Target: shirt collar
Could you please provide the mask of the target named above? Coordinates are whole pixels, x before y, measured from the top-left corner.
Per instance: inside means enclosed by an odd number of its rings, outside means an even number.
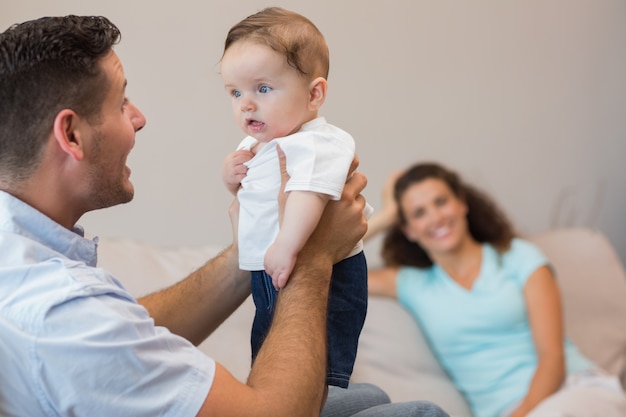
[[[63,255],[72,260],[83,262],[90,266],[95,267],[97,262],[97,251],[98,237],[91,240],[84,238],[84,229],[77,224],[70,230],[57,223],[41,212],[5,191],[0,190],[0,232],[17,234],[37,242]]]
[[[326,122],[325,118],[320,116],[307,122],[303,124],[299,130],[300,131],[307,131],[314,130],[319,126],[325,124],[326,124]]]

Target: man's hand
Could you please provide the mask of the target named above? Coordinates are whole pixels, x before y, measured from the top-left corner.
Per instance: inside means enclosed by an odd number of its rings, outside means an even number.
[[[234,246],[237,250],[238,246],[238,228],[240,207],[239,200],[235,197],[228,210],[229,217],[231,222],[231,226],[233,238],[232,246]]]
[[[317,227],[305,246],[306,250],[313,250],[317,253],[324,252],[332,257],[334,264],[345,258],[367,231],[367,220],[362,213],[366,203],[365,198],[360,194],[367,185],[367,178],[361,173],[355,171],[359,163],[358,156],[355,155],[349,170],[348,179],[344,187],[341,199],[336,201],[329,201]],[[281,176],[281,186],[278,197],[279,207],[279,221],[282,221],[287,196],[284,191],[285,186],[290,178],[286,168],[286,157],[282,150],[277,146]]]
[[[326,252],[333,257],[333,265],[346,257],[367,231],[368,224],[363,212],[366,202],[365,198],[360,194],[367,185],[367,178],[361,173],[355,172],[346,183],[340,200],[334,201],[329,201],[317,227],[299,256],[313,248],[326,248]]]
[[[282,223],[283,216],[285,207],[287,200],[287,194],[285,193],[285,189],[286,185],[290,178],[290,177],[287,171],[286,156],[283,151],[280,147],[280,145],[276,145],[276,150],[278,155],[280,171],[281,179],[281,184],[277,198],[279,206],[279,224]]]
[[[405,170],[397,170],[388,177],[383,188],[382,195],[382,209],[374,214],[369,220],[368,225],[369,223],[368,231],[364,237],[364,241],[368,241],[368,240],[381,232],[386,230],[395,225],[399,222],[397,204],[394,195],[395,184],[400,176],[404,174]]]

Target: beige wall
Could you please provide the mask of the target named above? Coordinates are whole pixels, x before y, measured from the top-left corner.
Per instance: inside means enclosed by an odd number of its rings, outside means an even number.
[[[275,3],[308,15],[325,34],[331,49],[330,91],[323,115],[355,136],[362,169],[369,177],[367,196],[374,207],[379,207],[380,189],[388,172],[419,160],[438,160],[456,169],[499,200],[522,232],[529,233],[562,226],[587,226],[603,230],[617,247],[622,259],[626,259],[626,64],[626,2],[619,0],[408,1],[365,2],[356,0],[284,1]],[[139,135],[129,162],[137,192],[132,204],[86,215],[81,222],[91,234],[134,237],[161,244],[228,243],[231,237],[225,210],[231,199],[219,180],[221,159],[240,141],[217,70],[224,36],[231,25],[269,3],[259,1],[183,0],[167,3],[151,1],[1,0],[0,27],[43,15],[78,14],[104,14],[122,28],[123,40],[116,50],[125,64],[129,96],[147,115],[148,125]]]

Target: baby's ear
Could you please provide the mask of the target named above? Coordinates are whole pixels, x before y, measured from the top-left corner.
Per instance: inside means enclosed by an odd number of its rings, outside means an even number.
[[[317,111],[321,107],[324,102],[326,97],[327,87],[327,80],[323,77],[318,77],[311,82],[309,90],[309,108],[313,111]]]

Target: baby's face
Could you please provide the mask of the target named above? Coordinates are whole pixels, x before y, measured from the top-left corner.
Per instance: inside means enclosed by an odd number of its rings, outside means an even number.
[[[299,76],[296,70],[288,65],[286,58],[269,47],[250,40],[242,40],[231,45],[224,55],[221,62],[221,73],[226,91],[231,98],[232,108],[235,119],[244,133],[253,137],[262,142],[268,142],[274,138],[286,136],[299,130],[302,124],[316,117],[316,113],[309,107],[309,82],[303,77]]]

